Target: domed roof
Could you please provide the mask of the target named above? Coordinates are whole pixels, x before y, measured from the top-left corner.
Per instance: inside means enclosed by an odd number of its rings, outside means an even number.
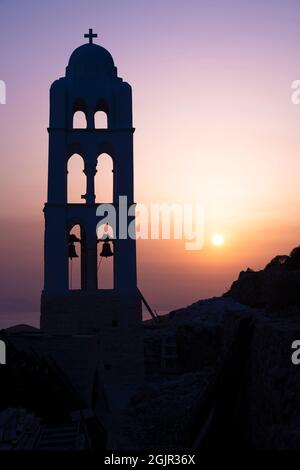
[[[115,67],[113,59],[110,53],[104,48],[96,44],[92,43],[87,43],[75,49],[71,55],[69,61],[68,65],[68,69],[72,71],[87,69],[92,68],[99,70],[113,71]]]

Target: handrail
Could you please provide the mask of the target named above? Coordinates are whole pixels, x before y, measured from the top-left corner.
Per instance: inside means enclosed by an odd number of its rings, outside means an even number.
[[[159,321],[159,316],[153,312],[153,311],[143,295],[140,290],[139,288],[138,291],[141,297],[142,302],[143,302],[151,316],[152,316],[153,320],[157,322]]]

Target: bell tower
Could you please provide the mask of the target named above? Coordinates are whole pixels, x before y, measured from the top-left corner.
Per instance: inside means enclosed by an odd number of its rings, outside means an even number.
[[[65,76],[55,81],[50,90],[49,156],[48,165],[48,193],[44,211],[45,220],[44,281],[41,303],[41,328],[48,334],[65,334],[69,335],[92,334],[99,335],[100,352],[103,369],[104,382],[139,381],[143,374],[143,351],[141,299],[137,286],[136,261],[136,243],[134,238],[119,237],[119,198],[126,195],[128,206],[134,204],[132,100],[131,87],[119,77],[111,54],[104,48],[92,42],[96,36],[91,29],[85,36],[89,42],[79,47],[71,54]],[[113,241],[104,240],[102,252],[106,256],[113,255],[113,289],[102,289],[97,279],[99,262],[97,229],[102,219],[96,213],[100,202],[95,200],[95,179],[98,157],[105,152],[113,161],[113,204],[116,214]],[[81,155],[84,163],[84,174],[86,178],[86,191],[80,203],[69,203],[68,198],[68,160],[75,154]],[[80,249],[81,279],[80,288],[71,290],[69,265]],[[100,111],[107,116],[107,128],[95,128],[95,114]],[[74,116],[79,111],[86,119],[86,128],[74,128]],[[75,225],[80,226],[80,235],[76,236],[70,232]],[[127,223],[134,223],[134,216],[130,216]]]

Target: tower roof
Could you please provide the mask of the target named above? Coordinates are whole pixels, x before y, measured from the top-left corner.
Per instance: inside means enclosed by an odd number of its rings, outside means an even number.
[[[76,71],[81,70],[89,71],[91,68],[100,71],[113,72],[115,68],[113,59],[110,53],[104,48],[96,44],[92,43],[88,43],[83,45],[82,45],[74,50],[70,57],[68,65],[68,70],[76,73]]]

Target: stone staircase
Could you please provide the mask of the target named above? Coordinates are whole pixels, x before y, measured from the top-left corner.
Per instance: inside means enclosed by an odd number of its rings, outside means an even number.
[[[86,440],[84,435],[80,432],[78,423],[74,422],[75,423],[53,424],[47,424],[42,426],[39,438],[35,446],[35,450],[71,450],[82,449],[87,448]]]

